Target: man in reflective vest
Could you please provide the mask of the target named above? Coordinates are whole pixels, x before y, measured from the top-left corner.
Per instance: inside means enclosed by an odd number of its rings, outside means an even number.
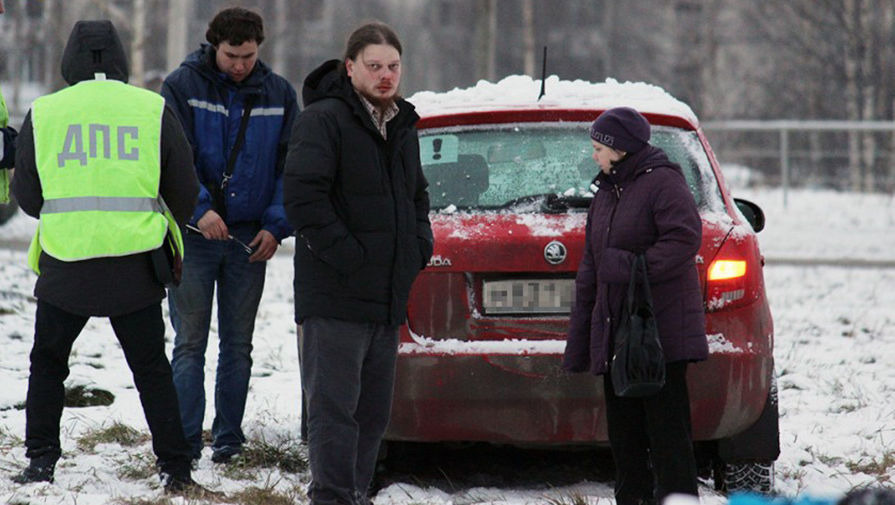
[[[19,140],[13,190],[24,212],[41,220],[29,256],[29,263],[39,275],[34,292],[38,300],[26,408],[26,454],[31,464],[13,480],[23,483],[53,480],[55,464],[61,454],[59,435],[64,392],[63,382],[69,372],[67,362],[73,343],[91,316],[108,316],[131,369],[151,435],[164,490],[177,493],[203,491],[190,477],[189,450],[181,424],[170,365],[165,354],[161,301],[166,293],[154,260],[162,246],[175,254],[182,246],[179,227],[190,217],[198,195],[198,183],[192,168],[191,150],[178,120],[159,94],[125,84],[128,76],[123,47],[110,21],[83,21],[76,23],[63,54],[62,75],[71,86],[36,100],[25,120]]]
[[[8,191],[8,185],[9,177],[7,169],[12,169],[15,155],[15,142],[17,134],[16,130],[8,125],[8,111],[1,92],[0,95],[0,204],[5,204],[9,202]],[[2,0],[0,0],[0,12],[2,12]]]
[[[0,204],[5,204],[9,202],[8,194],[9,184],[9,174],[7,170],[12,168],[15,155],[15,142],[17,134],[16,130],[8,125],[8,111],[1,92],[0,94]],[[5,11],[4,7],[3,0],[0,0],[0,15]]]

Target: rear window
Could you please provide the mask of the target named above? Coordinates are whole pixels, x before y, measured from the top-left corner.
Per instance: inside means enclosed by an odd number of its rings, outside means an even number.
[[[591,157],[592,149],[587,131],[588,123],[521,123],[517,124],[482,125],[420,130],[421,161],[428,181],[431,206],[434,210],[479,209],[512,209],[517,212],[544,212],[544,201],[566,204],[554,207],[559,210],[586,209],[592,196],[590,184],[599,169]],[[653,126],[651,144],[664,150],[670,159],[681,166],[700,211],[723,211],[723,204],[719,188],[705,151],[696,133],[673,127]]]

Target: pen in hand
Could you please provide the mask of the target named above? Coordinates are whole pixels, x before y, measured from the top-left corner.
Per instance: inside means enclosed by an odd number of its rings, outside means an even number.
[[[245,243],[240,240],[229,234],[228,233],[227,238],[235,242],[243,248],[248,254],[252,254],[254,252],[252,248]],[[186,228],[190,230],[202,234],[201,230],[197,227],[187,223]]]

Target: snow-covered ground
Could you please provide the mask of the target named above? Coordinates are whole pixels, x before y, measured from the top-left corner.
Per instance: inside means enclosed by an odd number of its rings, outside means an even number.
[[[765,273],[775,324],[778,383],[780,392],[782,454],[777,464],[777,491],[792,496],[803,493],[834,497],[862,484],[895,484],[895,289],[895,268],[851,268],[835,266],[788,266],[770,261]],[[115,443],[85,444],[88,436],[119,422],[145,433],[145,423],[132,379],[107,321],[91,319],[75,345],[70,362],[72,372],[67,384],[107,389],[115,395],[115,402],[109,407],[66,408],[62,420],[63,458],[57,468],[55,484],[13,485],[9,478],[24,466],[24,404],[35,304],[31,295],[34,277],[26,268],[24,251],[0,249],[0,470],[0,502],[78,504],[137,503],[137,498],[155,499],[163,494],[149,467],[152,458],[148,440],[125,446]],[[895,203],[892,196],[790,191],[786,208],[780,190],[751,189],[734,193],[758,203],[766,210],[768,225],[758,237],[768,258],[858,259],[895,262]],[[300,392],[292,308],[292,269],[289,254],[279,254],[271,261],[256,330],[253,375],[245,425],[249,439],[296,448]],[[465,489],[451,493],[417,482],[393,484],[378,492],[375,505],[482,503],[517,505],[532,503],[571,503],[573,497],[585,497],[589,503],[611,503],[611,483],[585,481],[565,487],[533,486]],[[232,496],[253,488],[273,490],[306,504],[303,491],[310,477],[306,470],[292,473],[270,468],[237,473],[213,466],[206,454],[194,475],[199,482]],[[0,229],[0,240],[27,241],[35,222],[19,215]],[[216,355],[211,348],[207,365],[207,390],[211,392]],[[702,503],[723,504],[727,500],[704,487]],[[177,498],[170,503],[196,503]],[[205,422],[210,426],[212,402]]]
[[[875,194],[859,195],[829,191],[789,190],[785,199],[782,190],[752,189],[737,189],[733,187],[733,196],[753,201],[761,206],[766,216],[766,227],[759,235],[762,251],[770,260],[795,259],[815,259],[851,261],[886,262],[895,261],[895,200],[892,195]]]

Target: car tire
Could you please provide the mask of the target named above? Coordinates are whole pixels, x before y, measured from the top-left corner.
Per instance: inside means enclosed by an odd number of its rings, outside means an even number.
[[[12,194],[10,194],[10,199],[9,203],[5,204],[0,204],[0,225],[4,224],[17,212],[18,208],[17,202]]]
[[[774,461],[758,461],[756,462],[734,463],[724,465],[723,490],[728,493],[739,492],[755,492],[763,494],[770,494],[774,489]]]
[[[746,431],[734,437],[719,442],[718,457],[715,462],[713,479],[717,490],[728,493],[739,492],[754,492],[766,494],[772,493],[774,489],[774,462],[779,455],[779,426],[778,393],[776,381],[776,374],[772,374],[767,400],[763,411],[756,423]]]

